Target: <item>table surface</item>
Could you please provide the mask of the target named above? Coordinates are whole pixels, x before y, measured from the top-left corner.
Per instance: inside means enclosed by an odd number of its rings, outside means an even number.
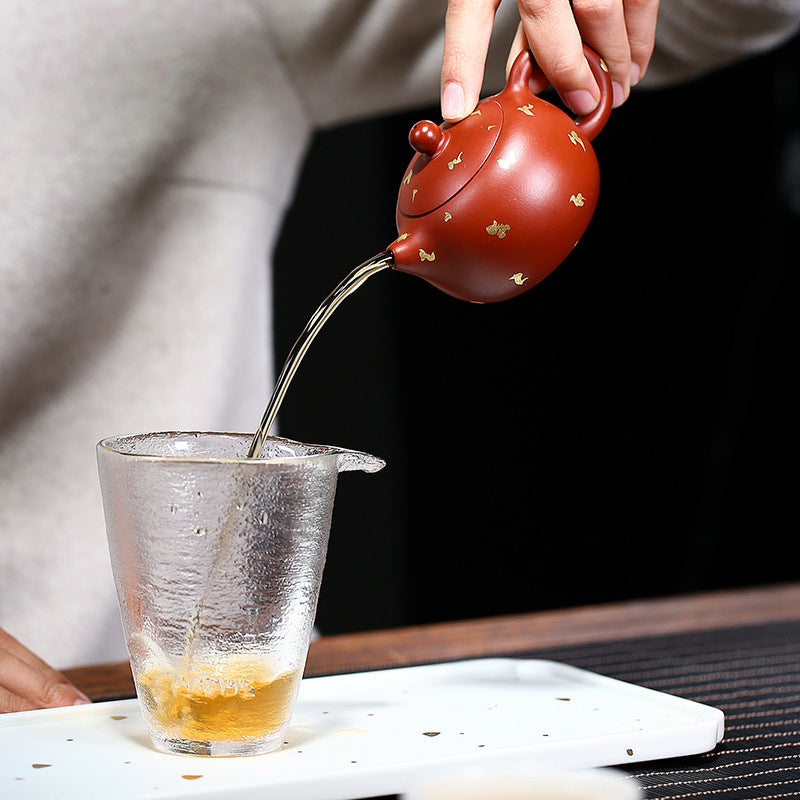
[[[713,753],[697,757],[633,765],[625,769],[643,786],[645,798],[800,798],[800,583],[703,593],[404,628],[324,637],[312,642],[305,675],[312,676],[490,656],[536,657],[555,660],[722,708],[727,720],[725,739]],[[85,666],[66,671],[69,677],[94,700],[134,696],[134,688],[127,663]]]
[[[717,629],[782,621],[800,620],[800,583],[796,583],[665,597],[514,615],[321,637],[311,643],[306,668],[306,677],[462,659],[515,654],[532,650],[682,633],[694,633]],[[65,674],[94,701],[135,696],[135,692],[128,662],[85,666],[64,670]]]

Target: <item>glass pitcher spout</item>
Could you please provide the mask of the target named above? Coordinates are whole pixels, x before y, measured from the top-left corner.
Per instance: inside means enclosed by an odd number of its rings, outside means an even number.
[[[362,471],[372,473],[379,471],[387,464],[383,459],[365,452],[333,446],[324,445],[306,444],[279,437],[271,436],[265,439],[262,451],[261,458],[272,460],[284,458],[293,459],[307,457],[316,457],[335,456],[337,460],[337,472],[356,471]]]

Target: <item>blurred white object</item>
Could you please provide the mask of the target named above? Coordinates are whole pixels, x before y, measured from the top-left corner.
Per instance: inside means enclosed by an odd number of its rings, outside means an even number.
[[[495,765],[489,768],[476,767],[451,769],[424,778],[403,797],[407,800],[641,800],[642,794],[635,780],[618,770],[598,769],[574,771],[546,771],[532,767],[526,768],[522,766],[504,768]]]

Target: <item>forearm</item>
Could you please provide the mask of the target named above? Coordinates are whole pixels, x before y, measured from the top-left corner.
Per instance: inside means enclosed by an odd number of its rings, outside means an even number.
[[[751,56],[770,50],[786,42],[800,30],[800,0],[774,0],[755,2],[751,0],[661,0],[657,28],[655,49],[643,85],[656,87],[692,78]]]

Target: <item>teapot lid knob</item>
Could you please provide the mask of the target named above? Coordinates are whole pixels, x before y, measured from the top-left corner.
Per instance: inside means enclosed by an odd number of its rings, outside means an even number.
[[[433,122],[426,120],[418,122],[411,127],[409,134],[409,142],[412,148],[420,154],[433,155],[436,151],[444,135],[440,127]]]

